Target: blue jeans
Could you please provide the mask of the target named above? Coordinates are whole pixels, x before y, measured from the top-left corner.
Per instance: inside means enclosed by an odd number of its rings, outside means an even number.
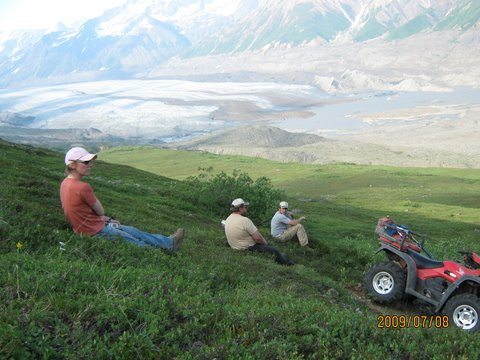
[[[152,246],[159,247],[163,249],[172,250],[173,246],[173,239],[165,236],[161,234],[152,234],[141,231],[136,228],[131,226],[121,225],[116,226],[116,224],[108,223],[103,229],[98,232],[95,236],[100,236],[110,240],[113,240],[119,237],[123,238],[125,240],[138,246]]]

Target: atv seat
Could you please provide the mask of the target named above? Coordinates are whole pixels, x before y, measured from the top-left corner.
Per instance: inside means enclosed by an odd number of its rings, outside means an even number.
[[[444,262],[443,261],[435,260],[429,258],[409,249],[408,248],[407,252],[414,260],[418,269],[430,269],[442,267],[444,266]]]

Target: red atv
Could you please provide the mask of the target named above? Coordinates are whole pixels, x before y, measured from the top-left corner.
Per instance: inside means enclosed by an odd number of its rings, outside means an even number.
[[[410,230],[406,226],[396,224],[389,217],[379,219],[375,232],[379,235],[380,247],[377,252],[383,251],[389,261],[376,264],[369,269],[365,277],[366,288],[375,300],[382,303],[391,303],[399,300],[409,295],[417,298],[433,306],[436,313],[442,313],[448,315],[450,324],[469,331],[478,331],[480,327],[480,258],[477,254],[470,252],[460,252],[463,256],[463,265],[455,261],[444,261],[434,260],[424,247],[425,237]]]

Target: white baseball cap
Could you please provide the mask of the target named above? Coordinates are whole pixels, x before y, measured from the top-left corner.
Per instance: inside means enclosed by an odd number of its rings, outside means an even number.
[[[238,199],[233,200],[231,204],[232,207],[236,207],[247,206],[249,205],[249,203],[240,198],[236,198]]]
[[[89,161],[97,158],[97,154],[92,154],[83,148],[79,147],[75,147],[71,149],[66,153],[65,158],[65,164],[68,165],[73,162],[78,161]]]
[[[279,206],[281,207],[279,208],[288,208],[288,202],[284,201],[280,202]]]

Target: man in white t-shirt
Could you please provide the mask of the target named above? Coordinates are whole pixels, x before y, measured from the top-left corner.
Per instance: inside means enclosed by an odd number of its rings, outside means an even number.
[[[225,233],[228,243],[232,249],[239,250],[245,250],[256,251],[274,254],[277,262],[281,264],[292,265],[293,263],[287,256],[279,251],[274,247],[268,244],[267,242],[250,219],[246,216],[249,203],[240,198],[233,200],[230,210],[232,214],[224,221]]]
[[[271,235],[279,240],[284,242],[290,240],[297,235],[297,237],[301,246],[304,247],[308,246],[308,237],[305,230],[303,226],[300,222],[306,218],[302,217],[298,219],[294,219],[291,212],[288,211],[288,203],[285,201],[281,201],[279,207],[279,208],[271,220]]]

